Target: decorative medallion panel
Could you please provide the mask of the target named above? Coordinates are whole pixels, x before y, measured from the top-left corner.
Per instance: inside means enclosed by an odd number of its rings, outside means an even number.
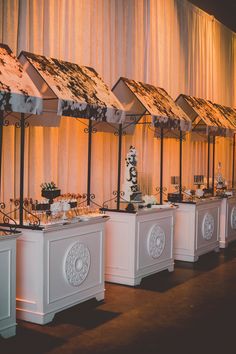
[[[203,219],[202,226],[202,235],[205,240],[210,240],[212,238],[214,230],[214,220],[213,216],[209,213],[206,213]]]
[[[76,242],[69,250],[66,256],[64,268],[66,278],[70,285],[77,287],[78,286],[85,280],[89,272],[90,266],[90,253],[88,248],[85,244],[78,242]]]
[[[151,228],[147,241],[147,247],[149,255],[154,259],[160,257],[164,249],[165,245],[165,238],[166,238],[164,230],[158,225],[156,224]]]
[[[231,227],[232,229],[236,229],[236,207],[234,206],[231,211]]]

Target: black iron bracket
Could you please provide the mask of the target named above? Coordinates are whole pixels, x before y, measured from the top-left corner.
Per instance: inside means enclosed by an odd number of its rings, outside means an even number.
[[[109,207],[107,203],[114,201],[116,203],[117,203],[117,199],[119,196],[119,199],[124,201],[128,203],[128,201],[127,201],[123,198],[125,194],[123,191],[114,191],[113,190],[112,195],[115,196],[103,202],[102,209],[100,210],[105,209],[109,209]],[[120,208],[116,207],[118,208],[114,209],[115,210],[120,210]]]

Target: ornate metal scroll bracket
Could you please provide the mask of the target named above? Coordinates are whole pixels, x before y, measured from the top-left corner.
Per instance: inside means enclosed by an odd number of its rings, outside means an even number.
[[[96,124],[94,120],[92,125],[91,123],[89,124],[88,124],[80,119],[76,118],[76,121],[84,125],[85,126],[87,127],[85,128],[84,129],[84,133],[88,134],[90,133],[94,134],[97,133],[98,130],[97,129],[95,126],[96,125],[100,122],[96,122]],[[91,122],[93,121],[88,121]]]
[[[177,185],[174,187],[176,191],[180,193],[185,192],[186,188],[185,186],[179,187],[181,186]]]
[[[29,127],[29,123],[28,120],[31,116],[32,118],[32,114],[28,114],[30,115],[25,116],[27,115],[24,116],[23,120],[22,119],[17,117],[16,120],[17,118],[17,122],[15,122],[15,127],[17,128],[21,128],[22,126],[22,122],[23,122],[23,126],[24,128],[28,128]]]
[[[89,202],[98,207],[101,208],[101,205],[97,203],[94,201],[96,197],[95,198],[95,194],[92,194],[94,193],[88,195],[87,193],[83,193],[82,196],[83,201],[82,199],[82,201],[78,203],[78,206],[87,203],[88,206],[89,204]]]
[[[40,219],[28,209],[27,208],[32,201],[26,200],[24,202],[23,209],[26,213],[27,217],[28,220],[29,218],[29,226],[34,227],[32,228],[36,228],[40,227]]]
[[[16,223],[16,225],[22,227],[22,226],[31,228],[36,229],[40,229],[40,220],[38,216],[34,214],[27,208],[31,202],[32,201],[26,200],[24,200],[24,204],[23,204],[22,208],[26,215],[26,219],[28,220],[28,225],[21,225]],[[14,199],[16,200],[10,199],[11,203],[13,204],[15,208],[8,213],[6,214],[9,216],[12,214],[14,214],[20,210],[20,200],[18,199]],[[14,220],[13,218],[12,220]]]
[[[26,114],[24,119],[25,123],[25,127],[28,127],[29,125],[28,119],[33,116],[31,115],[33,114],[29,114],[29,115],[26,116]]]
[[[17,128],[21,128],[21,121],[17,121],[15,124],[16,129]],[[29,127],[29,122],[25,120],[24,121],[24,128],[25,128]]]
[[[11,229],[10,230],[14,232],[15,231],[17,227],[17,223],[16,222],[9,214],[4,211],[6,207],[5,203],[1,202],[0,205],[0,213],[2,216],[3,223],[0,223],[1,226],[7,226]]]
[[[87,126],[89,127],[84,128],[84,133],[89,134],[87,133],[92,133],[93,134],[97,133],[97,128],[96,128],[92,126],[91,127]]]
[[[122,136],[126,136],[126,131],[124,130],[122,130],[122,133],[120,133],[120,131],[119,130],[115,130],[114,134],[115,136],[119,136],[121,134]]]
[[[6,118],[10,115],[16,118],[17,120],[18,118],[11,112],[6,112],[8,113],[1,111],[0,110],[1,114],[0,112],[1,115],[0,120],[0,127],[4,127],[5,125],[5,127],[10,125],[10,122],[8,118]]]
[[[153,195],[158,195],[162,193],[163,194],[167,196],[167,188],[165,187],[155,187],[155,189],[156,193]]]
[[[2,120],[4,121],[0,122],[0,126],[3,126],[1,127],[6,126],[4,127],[8,126],[9,126],[10,123],[8,119],[4,119]]]
[[[115,196],[103,202],[102,209],[109,209],[108,203],[114,201],[116,204],[117,202],[117,197],[121,198],[119,199],[128,203],[123,197],[124,197],[125,193],[124,191],[114,191],[113,190],[112,195]]]

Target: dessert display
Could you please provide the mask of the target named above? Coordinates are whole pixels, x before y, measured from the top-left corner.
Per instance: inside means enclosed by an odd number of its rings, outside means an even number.
[[[24,224],[38,226],[45,228],[46,227],[59,225],[67,223],[71,223],[90,220],[92,218],[103,217],[98,207],[90,206],[86,205],[86,199],[80,193],[69,193],[61,194],[61,190],[57,188],[54,182],[41,184],[41,192],[42,198],[40,199],[24,198]],[[10,206],[6,213],[11,217],[16,220],[18,219],[19,205],[19,199],[10,199]]]
[[[61,192],[60,189],[57,188],[55,183],[53,181],[49,183],[43,183],[40,185],[41,189],[41,195],[49,200],[49,204],[51,204],[53,203],[53,199],[59,196],[60,196]]]

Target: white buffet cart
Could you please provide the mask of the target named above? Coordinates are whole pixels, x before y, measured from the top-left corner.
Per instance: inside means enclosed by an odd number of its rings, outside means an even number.
[[[89,299],[95,298],[99,301],[104,299],[104,225],[108,218],[105,216],[91,218],[90,220],[49,227],[42,230],[23,230],[22,234],[17,241],[17,275],[16,298],[17,318],[28,321],[40,324],[45,324],[51,321],[56,313],[77,304]]]
[[[0,277],[0,335],[5,338],[7,338],[16,335],[16,302],[15,298],[16,292],[16,238],[19,237],[20,233],[15,233],[4,231],[0,231],[0,270],[1,268]]]
[[[93,298],[101,301],[104,297],[104,223],[108,219],[105,215],[98,218],[67,224],[46,227],[42,230],[30,229],[24,229],[17,243],[17,281],[16,292],[17,318],[40,324],[50,323],[56,313],[62,310],[86,300]],[[124,119],[124,112],[122,106],[94,69],[52,58],[25,52],[20,52],[19,59],[23,67],[38,89],[44,99],[43,114],[38,123],[43,126],[58,126],[62,117],[87,118],[86,130],[88,134],[88,158],[87,191],[86,199],[89,204],[91,197],[90,188],[91,162],[91,136],[92,132],[89,119],[96,121],[106,121],[118,123]],[[23,187],[24,177],[21,181],[23,201]],[[21,152],[21,157],[25,155]],[[22,168],[24,160],[21,164]]]
[[[220,248],[226,248],[230,242],[236,240],[236,196],[230,196],[226,198],[222,198],[221,206],[220,221]]]
[[[211,198],[202,199],[196,202],[187,202],[177,203],[178,207],[176,211],[174,242],[174,259],[184,261],[194,262],[197,261],[200,255],[213,251],[219,251],[220,221],[221,198],[213,197]]]
[[[236,240],[236,196],[233,191],[229,193],[233,194],[230,196],[228,195],[227,198],[223,198],[221,205],[220,233],[220,248],[226,248],[230,242]],[[236,117],[236,110],[230,107],[229,107],[214,103],[214,105],[235,127]],[[235,134],[234,137],[234,141],[232,145],[233,147],[233,158],[232,173],[233,171],[232,180],[232,185],[234,188],[234,165],[235,143]],[[227,194],[226,190],[225,197]]]
[[[161,205],[150,208],[141,209],[133,213],[113,211],[106,211],[106,215],[110,217],[106,225],[106,250],[105,277],[106,281],[134,286],[140,284],[141,280],[148,275],[168,269],[170,272],[174,270],[173,247],[173,233],[175,208],[168,205]]]

